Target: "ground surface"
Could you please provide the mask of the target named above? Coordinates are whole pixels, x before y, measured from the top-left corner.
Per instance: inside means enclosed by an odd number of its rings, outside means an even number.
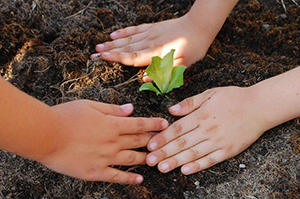
[[[159,105],[162,99],[149,92],[137,92],[141,82],[136,81],[124,86],[116,86],[138,73],[140,77],[144,73],[137,69],[103,61],[89,62],[89,55],[94,52],[94,44],[109,40],[108,33],[121,27],[148,22],[154,22],[183,15],[192,6],[193,0],[102,0],[72,0],[68,1],[58,0],[0,0],[0,74],[22,90],[50,105],[83,98],[119,104],[133,102],[135,106],[135,116],[160,116],[172,121],[176,119],[161,110]],[[296,119],[267,132],[245,152],[234,158],[204,171],[188,177],[181,175],[178,170],[165,175],[159,173],[157,169],[144,166],[135,167],[131,169],[145,176],[145,182],[139,186],[134,186],[84,182],[54,173],[35,163],[5,152],[0,152],[0,198],[55,198],[59,199],[96,198],[148,199],[183,198],[191,199],[198,198],[299,198],[300,168],[299,146],[300,120]],[[185,85],[170,94],[174,98],[180,100],[213,87],[231,85],[248,86],[293,68],[300,64],[300,9],[292,1],[286,0],[287,12],[286,14],[278,0],[242,0],[234,10],[203,61],[199,61],[185,73]],[[246,165],[245,169],[238,168],[241,163]]]

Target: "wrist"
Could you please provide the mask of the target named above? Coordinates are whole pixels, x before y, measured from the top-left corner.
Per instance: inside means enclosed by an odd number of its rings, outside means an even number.
[[[215,40],[214,39],[220,30],[234,6],[237,4],[238,0],[225,0],[227,1],[221,0],[195,0],[194,4],[190,10],[184,17],[187,18],[187,22],[192,24],[193,29],[197,30],[198,32],[200,31],[207,34],[211,39],[211,40]]]
[[[257,116],[261,122],[265,125],[266,130],[267,130],[283,123],[300,116],[300,95],[299,97],[300,89],[300,82],[299,78],[300,72],[300,66],[298,68],[258,83],[248,88],[252,100],[255,107],[252,107],[257,110]]]

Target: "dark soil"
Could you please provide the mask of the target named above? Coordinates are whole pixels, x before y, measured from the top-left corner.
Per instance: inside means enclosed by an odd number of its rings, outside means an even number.
[[[160,105],[163,99],[150,92],[138,92],[141,81],[136,81],[124,86],[117,86],[137,74],[141,77],[144,70],[104,61],[89,62],[89,55],[94,52],[95,44],[109,40],[109,33],[119,28],[149,22],[155,22],[181,16],[189,10],[194,0],[106,0],[102,1],[98,0],[0,0],[0,74],[20,89],[50,105],[77,99],[90,99],[98,101],[120,104],[131,102],[135,105],[134,116],[158,116],[166,118],[171,122],[177,119],[162,111]],[[27,198],[85,199],[96,198],[124,199],[147,198],[161,199],[174,198],[178,199],[211,198],[300,198],[300,185],[299,139],[300,127],[300,119],[298,118],[266,132],[255,144],[238,156],[192,176],[182,176],[178,170],[165,174],[159,173],[157,169],[144,166],[128,168],[145,176],[145,182],[139,186],[84,182],[52,172],[36,163],[5,152],[0,152],[0,198],[22,199]],[[300,8],[290,0],[286,0],[287,14],[282,7],[280,1],[272,0],[241,0],[229,18],[204,59],[194,64],[185,74],[185,86],[172,92],[170,96],[178,101],[213,87],[230,85],[249,86],[300,65]],[[245,169],[238,168],[241,163],[246,165]]]

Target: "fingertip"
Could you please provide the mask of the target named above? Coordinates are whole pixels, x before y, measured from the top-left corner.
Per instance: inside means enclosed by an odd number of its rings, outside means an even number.
[[[96,45],[95,49],[97,52],[101,52],[105,50],[105,45],[103,44],[100,44]]]
[[[175,104],[177,105],[172,106],[169,108],[169,112],[173,115],[180,115],[182,111],[182,106],[179,104]]]
[[[143,78],[143,82],[148,83],[152,81],[148,76],[144,76]]]
[[[95,60],[101,57],[101,54],[99,53],[95,53],[90,56],[91,60]]]
[[[149,151],[153,151],[156,150],[158,145],[157,142],[153,141],[151,140],[153,139],[151,139],[147,146],[147,148]]]
[[[153,154],[148,154],[146,158],[146,163],[147,165],[152,167],[156,165],[157,163],[158,158]]]
[[[125,104],[120,106],[121,110],[125,113],[127,114],[131,114],[132,113],[134,109],[133,104],[129,103],[130,104]]]
[[[168,121],[164,119],[162,119],[161,124],[162,129],[166,129],[169,125]]]
[[[141,184],[144,180],[143,176],[139,175],[135,178],[136,185],[137,184]]]
[[[119,35],[119,30],[115,31],[110,34],[111,39],[113,39],[113,40],[118,38],[120,34]]]

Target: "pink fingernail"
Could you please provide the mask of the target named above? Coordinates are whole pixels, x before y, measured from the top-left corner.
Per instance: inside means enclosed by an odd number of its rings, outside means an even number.
[[[143,182],[143,177],[142,176],[138,176],[136,179],[136,182],[139,184]]]
[[[162,163],[160,166],[160,169],[163,171],[168,171],[169,169],[169,164],[165,162],[166,163]]]
[[[114,38],[118,36],[118,33],[117,32],[113,32],[112,34],[111,32],[111,37],[113,37]]]
[[[105,49],[105,45],[101,44],[97,44],[99,45],[96,45],[97,50],[104,50]]]
[[[149,155],[148,158],[147,158],[149,163],[152,164],[156,164],[157,162],[157,157],[154,155]]]
[[[121,106],[120,106],[123,111],[127,113],[131,112],[133,108],[133,105],[131,104],[125,104]]]
[[[157,143],[155,142],[151,142],[149,145],[149,149],[151,150],[155,150],[157,147]]]
[[[170,108],[170,110],[173,112],[179,112],[181,108],[182,107],[178,104],[175,105]]]
[[[168,123],[166,120],[163,120],[161,124],[163,129],[167,128],[169,124]]]
[[[191,172],[191,167],[189,166],[184,166],[182,169],[183,174],[187,175],[191,173],[192,171]]]
[[[97,59],[101,57],[101,54],[100,53],[96,53],[92,55],[91,58],[93,59]]]

